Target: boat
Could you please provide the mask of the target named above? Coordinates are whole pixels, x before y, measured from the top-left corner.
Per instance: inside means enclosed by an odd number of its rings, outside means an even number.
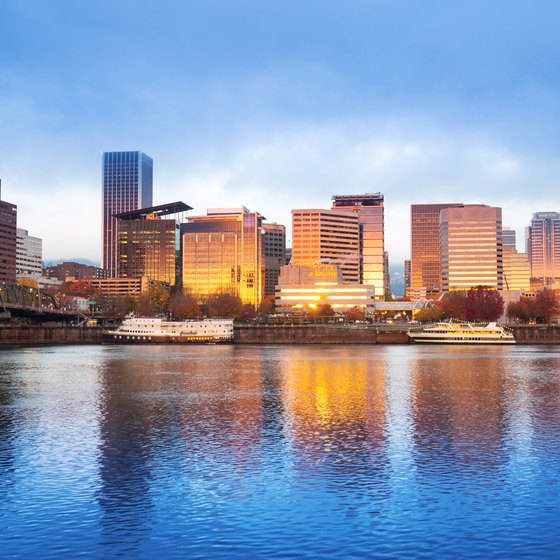
[[[448,344],[515,344],[516,342],[512,333],[508,331],[503,327],[491,322],[484,326],[479,324],[465,323],[442,322],[416,329],[412,329],[408,331],[408,337],[413,341],[417,343]]]
[[[195,343],[215,344],[220,343],[233,343],[233,319],[219,318],[178,321],[167,321],[161,318],[151,318],[131,317],[125,319],[117,329],[104,331],[102,337],[102,343],[121,344],[149,344],[174,343],[178,344]]]

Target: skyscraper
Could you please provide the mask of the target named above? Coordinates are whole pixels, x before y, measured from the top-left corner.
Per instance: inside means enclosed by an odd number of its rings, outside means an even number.
[[[113,215],[152,206],[153,160],[141,151],[128,151],[126,152],[104,152],[102,160],[103,187],[102,242],[102,267],[108,271],[109,277],[115,277],[117,273],[117,220]]]
[[[503,286],[502,216],[501,208],[479,205],[462,205],[443,209],[440,213],[440,253],[443,291],[456,290],[466,290],[478,285],[482,285],[501,290]]]
[[[167,283],[171,286],[175,285],[177,273],[177,260],[179,232],[179,228],[185,214],[191,207],[179,201],[163,205],[117,214],[118,226],[117,272],[118,278],[136,278],[147,277],[151,280]]]
[[[31,278],[38,279],[42,273],[42,239],[35,237],[29,235],[27,230],[17,228],[16,263],[16,278]]]
[[[286,229],[284,225],[271,222],[262,224],[264,234],[263,241],[263,254],[265,270],[265,278],[264,295],[269,296],[274,295],[276,286],[278,282],[281,267],[286,264]]]
[[[0,192],[0,282],[15,282],[16,276],[17,216],[17,206],[13,204],[1,200],[1,189]]]
[[[332,209],[341,212],[351,213],[358,217],[359,225],[359,283],[367,285],[375,285],[375,299],[382,299],[387,286],[388,267],[385,262],[384,237],[384,196],[380,193],[367,193],[360,195],[336,195],[332,197]]]
[[[291,265],[335,264],[341,269],[343,282],[360,284],[359,225],[359,219],[356,213],[334,210],[312,209],[298,209],[292,211],[292,252]]]
[[[560,213],[554,212],[538,212],[533,215],[531,223],[528,229],[528,250],[531,268],[531,276],[540,280],[546,285],[560,281]]]
[[[183,287],[198,296],[206,296],[221,293],[229,293],[237,295],[244,303],[256,306],[262,301],[264,286],[264,277],[262,216],[256,212],[250,212],[246,207],[240,208],[208,209],[206,216],[189,217],[188,223],[181,225],[183,265],[182,275]]]
[[[502,229],[502,244],[504,248],[510,248],[516,251],[516,231],[510,227],[504,226]]]
[[[411,251],[410,274],[410,287],[415,289],[424,288],[427,295],[433,295],[441,291],[440,235],[440,212],[447,208],[459,206],[459,203],[445,203],[441,204],[411,204]]]

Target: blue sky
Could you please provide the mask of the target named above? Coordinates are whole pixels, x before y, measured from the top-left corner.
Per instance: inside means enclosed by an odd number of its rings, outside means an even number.
[[[394,266],[409,255],[409,208],[411,203],[458,201],[502,206],[504,223],[517,229],[519,249],[523,248],[523,230],[534,211],[560,210],[559,178],[560,174],[560,42],[557,38],[560,19],[560,3],[551,1],[503,1],[265,0],[143,1],[3,0],[0,4],[0,173],[3,198],[19,205],[18,225],[43,238],[45,259],[80,256],[99,261],[101,232],[101,151],[141,149],[154,158],[154,204],[181,199],[194,207],[193,215],[212,207],[243,205],[289,227],[291,208],[328,207],[333,193],[383,192],[386,204],[386,244]]]

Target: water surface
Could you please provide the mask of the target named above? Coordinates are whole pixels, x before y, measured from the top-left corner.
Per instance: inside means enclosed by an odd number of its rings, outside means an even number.
[[[560,533],[560,350],[554,347],[500,347],[338,346],[49,347],[0,351],[0,548],[4,557],[179,558],[468,558],[559,557]]]

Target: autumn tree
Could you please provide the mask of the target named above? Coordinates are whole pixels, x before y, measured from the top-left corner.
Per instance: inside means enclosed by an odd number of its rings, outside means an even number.
[[[504,308],[504,303],[503,299],[497,290],[491,289],[485,286],[476,286],[468,291],[466,298],[465,311],[465,318],[469,321],[495,321],[503,314]]]
[[[275,295],[269,295],[264,298],[261,302],[257,308],[257,318],[261,319],[274,312],[275,304]]]
[[[206,303],[207,315],[210,317],[226,317],[233,318],[238,315],[243,305],[241,299],[236,295],[228,293],[219,293],[211,295],[207,298]]]
[[[462,320],[466,318],[466,293],[463,291],[451,291],[444,295],[444,297],[436,304],[441,308],[442,312],[441,317],[447,319],[458,319]]]
[[[347,321],[350,322],[363,321],[365,318],[365,311],[362,309],[356,306],[354,306],[346,311],[345,316]]]
[[[236,317],[235,317],[237,321],[246,322],[250,321],[256,317],[256,312],[254,306],[250,304],[243,304],[239,312]]]
[[[164,287],[161,283],[154,283],[149,288],[146,294],[143,294],[140,298],[138,304],[138,311],[141,316],[148,317],[167,314],[169,310],[169,290]]]
[[[533,306],[532,302],[527,298],[521,298],[519,302],[511,302],[508,304],[506,313],[509,318],[512,319],[523,322],[527,322],[528,320],[532,318],[533,310]]]
[[[440,321],[443,316],[443,308],[437,305],[435,306],[422,309],[417,311],[414,317],[416,321],[423,322],[433,322]]]
[[[540,322],[549,323],[552,317],[560,311],[560,306],[553,290],[545,289],[539,292],[533,302],[533,317]]]
[[[178,290],[171,295],[169,304],[171,316],[175,320],[195,319],[199,318],[203,315],[196,297],[190,293],[183,290]]]

